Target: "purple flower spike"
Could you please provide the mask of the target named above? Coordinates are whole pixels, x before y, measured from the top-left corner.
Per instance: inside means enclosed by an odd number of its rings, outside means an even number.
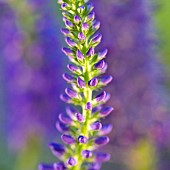
[[[101,42],[102,36],[101,34],[97,34],[92,40],[92,43],[97,43]]]
[[[98,82],[98,79],[96,78],[92,78],[94,79],[91,79],[88,83],[89,86],[93,87],[97,86]]]
[[[70,31],[68,29],[64,28],[62,28],[61,31],[64,35],[69,35],[70,33]]]
[[[94,20],[95,16],[95,14],[92,10],[92,12],[90,12],[87,18],[88,21]]]
[[[40,164],[38,167],[38,170],[54,170],[53,166],[51,165]]]
[[[96,96],[95,99],[96,102],[100,102],[104,100],[106,98],[107,94],[104,90],[103,92]]]
[[[59,163],[55,163],[53,164],[54,170],[66,170],[66,167],[64,163],[62,162],[57,162]]]
[[[109,84],[112,80],[113,79],[112,76],[106,76],[100,79],[100,83],[101,85],[105,85]]]
[[[69,88],[67,88],[66,87],[65,92],[70,98],[77,98],[78,96],[78,94],[76,92]]]
[[[102,135],[106,135],[110,133],[111,132],[113,128],[112,124],[104,124],[106,125],[102,125],[102,129],[100,131],[101,136]]]
[[[107,106],[107,107],[102,108],[100,112],[100,116],[103,117],[107,116],[114,110],[113,107],[111,107]]]
[[[61,114],[59,114],[59,119],[62,123],[67,124],[71,124],[72,122],[72,121],[68,116]]]
[[[77,112],[76,114],[75,112],[75,116],[77,120],[77,121],[81,122],[85,122],[83,121],[85,120],[83,115],[81,113]]]
[[[91,102],[87,102],[85,108],[87,110],[92,110],[93,106],[92,106]]]
[[[74,26],[73,23],[67,20],[65,22],[66,27],[68,27],[69,28]]]
[[[93,26],[93,30],[98,30],[99,29],[101,24],[99,23],[101,22],[97,21],[95,22],[94,22]]]
[[[84,55],[80,52],[82,51],[77,50],[76,55],[77,59],[81,61],[84,59]]]
[[[74,81],[74,77],[72,75],[65,73],[63,75],[63,79],[69,83],[72,83]]]
[[[95,142],[96,145],[106,145],[109,141],[109,137],[105,136],[100,137],[96,138],[94,142]]]
[[[77,84],[79,88],[85,88],[86,86],[85,82],[79,77],[77,79]]]
[[[63,134],[61,137],[62,141],[66,144],[71,145],[69,144],[74,144],[75,142],[74,138],[69,135]]]
[[[75,15],[74,18],[74,22],[77,24],[79,24],[81,20],[81,18],[77,15]]]
[[[82,32],[78,34],[78,36],[79,40],[83,41],[87,38],[85,36]]]
[[[71,166],[75,166],[77,163],[77,161],[73,158],[71,157],[67,159],[67,164]]]
[[[94,67],[97,69],[103,69],[105,66],[105,62],[106,61],[102,60],[100,61],[96,64],[95,65]]]
[[[87,138],[86,137],[81,135],[81,136],[78,137],[79,144],[80,143],[84,144],[87,143]]]
[[[72,64],[68,64],[67,67],[71,72],[75,72],[80,70],[79,67],[76,66]]]
[[[90,48],[87,52],[86,54],[88,58],[89,57],[93,55],[94,55],[95,51],[94,53],[94,49],[95,48],[91,47]]]
[[[72,55],[73,53],[71,49],[67,48],[63,47],[65,48],[62,48],[63,53],[66,55]]]
[[[89,29],[89,25],[87,23],[83,23],[82,25],[82,29],[83,31],[87,31]]]
[[[61,94],[60,97],[61,100],[67,103],[71,103],[71,99],[68,95],[64,94]]]
[[[105,58],[106,54],[107,56],[108,50],[106,49],[101,52],[100,53],[99,51],[98,58],[101,59]]]
[[[56,122],[56,127],[59,132],[63,133],[64,132],[68,132],[69,131],[69,127],[67,125],[60,122]]]
[[[93,123],[90,125],[91,130],[100,130],[102,128],[102,124],[98,121]]]
[[[85,158],[89,158],[92,157],[92,152],[88,150],[83,150],[82,152],[82,156]]]
[[[99,162],[106,162],[110,160],[111,156],[111,155],[107,153],[99,152],[100,153],[96,153],[95,158],[96,161]]]
[[[54,155],[58,157],[58,156],[62,156],[65,152],[65,147],[63,145],[54,143],[50,143],[52,144],[49,144],[49,147]]]
[[[65,40],[67,44],[71,47],[77,46],[76,45],[76,44],[71,38],[67,37],[66,38]]]

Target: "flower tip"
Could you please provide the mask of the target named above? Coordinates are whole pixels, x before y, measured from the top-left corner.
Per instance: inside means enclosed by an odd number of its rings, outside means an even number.
[[[75,166],[77,163],[77,161],[73,158],[71,157],[67,159],[67,164],[71,166]]]
[[[107,145],[105,144],[109,143],[109,137],[105,136],[101,136],[103,137],[99,137],[95,139],[95,144],[98,145]]]
[[[64,143],[70,145],[75,143],[75,141],[73,137],[69,135],[64,134],[60,136],[62,137],[61,138]]]

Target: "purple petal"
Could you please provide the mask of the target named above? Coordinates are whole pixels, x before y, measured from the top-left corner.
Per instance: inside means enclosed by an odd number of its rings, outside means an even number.
[[[62,162],[57,162],[59,163],[54,163],[53,168],[54,166],[54,170],[66,170],[66,167],[64,163]]]
[[[76,55],[77,59],[81,61],[84,59],[84,55],[79,51],[81,50],[77,50]]]
[[[100,102],[104,100],[106,98],[107,94],[104,90],[103,92],[96,96],[95,98],[96,102]]]
[[[79,77],[77,79],[77,84],[79,88],[85,88],[86,86],[85,82]]]
[[[98,58],[101,59],[105,58],[106,54],[107,56],[108,50],[106,49],[104,50],[98,54]]]
[[[61,94],[60,97],[61,100],[67,103],[71,103],[71,98],[65,94]]]
[[[38,170],[55,170],[52,165],[41,164],[38,166]]]
[[[74,21],[76,24],[80,23],[81,19],[78,15],[75,15],[74,17]]]
[[[67,48],[63,47],[65,48],[62,48],[63,53],[66,55],[72,55],[73,53],[71,49]]]
[[[77,161],[73,158],[71,157],[67,159],[67,164],[71,166],[75,166],[77,163]]]
[[[111,132],[113,127],[112,124],[104,124],[106,125],[102,125],[102,129],[100,131],[101,136],[102,135],[106,135],[110,133]]]
[[[85,108],[87,110],[92,110],[93,106],[92,106],[91,102],[87,102]]]
[[[62,28],[61,31],[64,35],[69,35],[70,33],[70,31],[68,29],[64,28]]]
[[[89,167],[88,170],[100,170],[101,166],[101,164],[99,163],[90,163],[88,167]]]
[[[96,153],[95,158],[96,161],[99,162],[106,162],[110,160],[111,156],[111,155],[107,153],[99,152],[100,153]]]
[[[82,29],[83,31],[87,31],[89,29],[89,25],[87,23],[83,23],[82,25]]]
[[[78,112],[75,114],[77,121],[81,122],[85,122],[83,121],[85,120],[83,115],[80,113]]]
[[[100,83],[101,85],[105,85],[109,84],[112,80],[113,79],[112,76],[106,76],[100,79]]]
[[[100,61],[93,66],[97,69],[103,69],[105,66],[106,65],[104,60],[102,60]]]
[[[63,10],[67,10],[68,4],[66,3],[65,3],[61,4],[62,11]]]
[[[109,141],[109,137],[105,136],[100,137],[96,138],[94,142],[95,142],[96,145],[106,145]]]
[[[59,119],[62,123],[67,124],[71,124],[72,122],[72,121],[68,116],[61,114],[59,114]]]
[[[102,36],[101,34],[98,34],[92,38],[92,43],[97,43],[101,42]]]
[[[100,130],[102,128],[102,124],[98,121],[93,123],[90,125],[91,130]]]
[[[87,143],[87,139],[88,141],[87,137],[81,135],[81,136],[78,137],[79,144],[80,143],[84,144]]]
[[[73,23],[67,20],[65,22],[66,27],[70,27],[69,28],[74,26]]]
[[[65,40],[67,44],[71,47],[77,46],[76,45],[76,44],[71,38],[67,37],[66,38]]]
[[[96,78],[91,79],[88,83],[88,85],[93,87],[97,86],[98,82],[98,79]]]
[[[79,40],[83,41],[87,38],[85,36],[82,32],[78,34],[78,36]]]
[[[95,48],[91,47],[90,48],[87,52],[86,54],[88,58],[89,57],[93,55],[94,55],[95,51],[94,53],[94,49]]]
[[[67,67],[71,72],[75,72],[80,70],[79,67],[72,64],[68,64]]]
[[[74,144],[75,142],[74,138],[69,135],[63,134],[61,137],[62,141],[66,144],[71,145],[69,144]]]
[[[93,30],[98,30],[99,29],[101,24],[99,23],[101,22],[97,21],[95,22],[94,22],[93,26]]]
[[[85,158],[89,158],[92,157],[92,152],[88,150],[83,150],[82,152],[82,156]]]
[[[73,120],[74,118],[75,113],[77,113],[77,110],[74,108],[69,106],[66,108],[66,112],[69,116],[69,118],[70,116]]]
[[[60,122],[56,122],[56,127],[59,132],[63,133],[64,132],[68,132],[69,131],[69,127],[67,125]]]
[[[63,145],[54,143],[50,143],[49,146],[52,152],[55,156],[62,156],[65,152],[65,147]]]
[[[72,83],[74,81],[74,77],[72,75],[65,73],[63,75],[63,79],[67,81],[68,83]]]
[[[77,98],[78,96],[78,94],[76,92],[69,88],[67,88],[66,87],[65,92],[70,98]]]
[[[107,116],[114,110],[113,107],[108,106],[103,108],[102,109],[100,112],[100,116],[103,116],[101,117]]]
[[[87,20],[90,21],[94,20],[95,16],[95,14],[92,10],[92,13],[91,11],[87,17]]]

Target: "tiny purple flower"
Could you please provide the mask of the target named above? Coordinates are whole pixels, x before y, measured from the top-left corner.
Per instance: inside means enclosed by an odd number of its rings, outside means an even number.
[[[77,163],[77,161],[73,158],[71,157],[67,159],[67,164],[71,166],[75,166]]]
[[[81,61],[84,59],[84,55],[82,54],[80,50],[77,50],[76,55],[77,59]]]
[[[93,87],[97,86],[98,82],[98,80],[95,76],[95,78],[91,79],[88,83],[89,86]]]
[[[98,63],[96,63],[94,67],[97,69],[103,69],[104,68],[106,64],[104,60],[99,61]]]
[[[65,92],[70,98],[78,98],[78,94],[76,92],[69,88],[67,88],[66,87]]]
[[[64,146],[60,144],[54,143],[50,143],[49,146],[52,152],[55,156],[60,156],[64,154],[65,152],[66,151]]]
[[[82,29],[83,31],[87,31],[89,28],[89,27],[88,23],[83,23],[82,25]]]
[[[96,96],[95,99],[96,102],[100,102],[104,100],[106,98],[107,94],[104,90],[103,92]]]
[[[85,36],[81,31],[78,35],[79,40],[83,41],[87,38]]]
[[[82,156],[85,158],[89,158],[92,157],[92,152],[88,150],[83,150],[82,152]]]
[[[91,102],[87,102],[85,108],[87,110],[92,110],[93,107]]]
[[[113,79],[112,76],[105,76],[100,79],[100,83],[101,85],[105,85],[109,84],[112,80]]]
[[[70,135],[63,134],[61,137],[62,141],[66,144],[71,145],[69,144],[74,144],[75,142],[74,138]]]
[[[84,117],[81,113],[77,112],[76,114],[75,112],[75,116],[77,120],[77,121],[82,122],[84,122],[85,118]]]
[[[106,162],[110,160],[111,155],[107,153],[99,152],[95,154],[95,158],[96,162]]]
[[[79,77],[77,79],[77,84],[79,88],[85,88],[86,86],[85,82]]]
[[[93,123],[90,125],[91,130],[100,130],[102,128],[102,124],[98,121]]]
[[[109,137],[105,136],[100,137],[96,138],[94,142],[95,142],[96,145],[107,145],[105,144],[109,143]]]
[[[67,44],[71,47],[77,46],[76,45],[76,44],[71,38],[67,37],[66,38],[65,40]]]
[[[102,108],[100,112],[100,116],[103,117],[107,116],[114,110],[113,107],[108,106],[103,108]]]
[[[70,34],[70,31],[67,29],[66,28],[62,28],[61,31],[65,36],[66,34],[66,36]]]
[[[87,52],[87,54],[86,52],[87,57],[93,56],[95,52],[94,53],[94,49],[95,48],[91,47],[90,48]]]
[[[81,18],[77,15],[75,15],[74,18],[74,22],[77,24],[79,24],[81,20]]]
[[[65,48],[62,48],[63,53],[66,55],[72,55],[73,53],[71,49],[67,48],[63,47]]]
[[[84,136],[83,137],[82,135],[78,137],[79,144],[80,143],[85,144],[85,142],[86,144],[88,139]]]

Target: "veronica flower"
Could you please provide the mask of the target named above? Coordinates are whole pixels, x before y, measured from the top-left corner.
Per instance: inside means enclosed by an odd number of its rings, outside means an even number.
[[[61,139],[65,145],[63,145],[56,143],[52,143],[49,145],[54,155],[58,157],[61,161],[60,163],[56,163],[52,165],[40,165],[38,170],[73,169],[71,170],[90,169],[100,169],[101,163],[109,160],[111,156],[107,153],[96,151],[96,149],[109,143],[109,138],[107,135],[110,131],[110,125],[102,125],[101,119],[107,116],[112,112],[113,108],[108,106],[102,106],[109,98],[109,94],[104,91],[100,92],[103,86],[107,85],[112,79],[111,75],[103,77],[102,74],[107,70],[107,65],[105,62],[105,58],[107,54],[107,50],[103,50],[102,52],[96,52],[95,47],[101,42],[102,36],[97,31],[99,27],[98,21],[95,20],[93,9],[94,7],[91,3],[87,3],[83,1],[77,1],[59,0],[59,4],[61,4],[63,18],[66,27],[61,30],[66,37],[65,39],[68,46],[61,49],[68,56],[70,63],[67,67],[70,72],[69,74],[64,73],[63,77],[71,86],[70,88],[66,88],[65,94],[61,95],[61,99],[65,102],[77,106],[77,109],[73,108],[67,108],[67,115],[61,114],[59,116],[60,122],[57,123],[58,130],[62,132]]]

